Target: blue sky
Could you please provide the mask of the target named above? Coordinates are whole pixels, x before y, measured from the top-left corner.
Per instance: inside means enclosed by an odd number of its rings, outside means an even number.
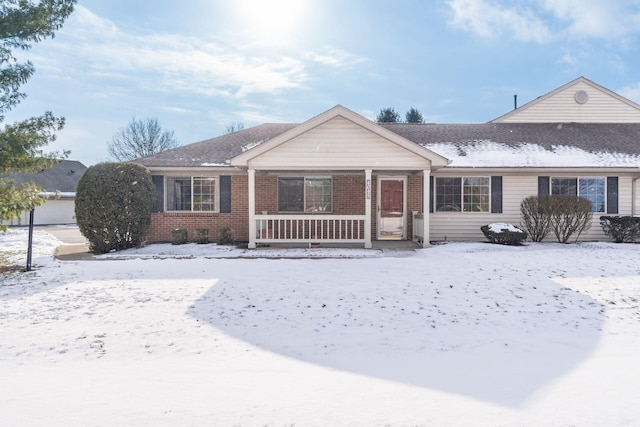
[[[340,103],[372,120],[382,108],[393,107],[403,116],[410,107],[418,108],[430,123],[472,123],[489,121],[511,110],[515,93],[521,105],[578,77],[585,77],[640,103],[640,1],[636,0],[441,0],[370,0],[172,0],[80,0],[75,11],[55,37],[37,44],[23,56],[33,61],[37,72],[23,88],[28,97],[7,116],[7,122],[52,111],[68,120],[51,149],[71,149],[71,158],[89,165],[109,160],[106,148],[110,138],[133,118],[157,118],[164,129],[172,130],[183,145],[223,134],[231,122],[242,122],[247,127],[266,122],[302,122]]]

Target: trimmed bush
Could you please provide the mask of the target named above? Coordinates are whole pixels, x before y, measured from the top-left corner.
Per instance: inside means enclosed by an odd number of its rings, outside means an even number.
[[[541,242],[551,232],[551,196],[532,196],[524,199],[521,203],[520,209],[522,217],[521,228],[527,232],[530,239],[534,242]]]
[[[173,245],[177,245],[186,244],[188,240],[188,235],[187,230],[178,228],[173,230],[172,231],[172,243]]]
[[[633,242],[640,237],[640,217],[626,216],[600,216],[600,223],[605,234],[613,239],[616,243]]]
[[[209,242],[209,229],[205,228],[197,228],[196,231],[196,243],[201,244],[208,244]]]
[[[216,242],[220,245],[233,245],[235,240],[233,234],[233,230],[228,227],[224,227],[219,230],[218,237],[218,242]]]
[[[567,243],[574,234],[576,242],[581,233],[589,229],[592,217],[591,207],[592,207],[591,201],[587,199],[571,195],[553,195],[548,197],[552,198],[551,207],[551,228],[559,243]]]
[[[142,240],[149,224],[154,198],[154,188],[149,171],[141,165],[130,163],[101,163],[88,168],[78,184],[75,203],[75,215],[81,233],[88,239],[90,248],[93,253],[100,254],[138,246]]]
[[[492,243],[507,245],[521,245],[523,241],[527,239],[527,233],[523,231],[511,224],[501,223],[494,223],[488,225],[482,226],[481,230],[487,239]]]
[[[521,202],[522,221],[521,226],[529,235],[532,241],[538,242],[543,240],[552,231],[559,243],[567,243],[573,235],[577,241],[582,232],[588,230],[591,225],[592,214],[591,209],[591,200],[571,195],[546,195],[544,196],[534,196],[526,198]]]

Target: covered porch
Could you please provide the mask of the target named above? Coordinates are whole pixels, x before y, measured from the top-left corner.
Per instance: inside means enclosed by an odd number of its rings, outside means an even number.
[[[372,248],[375,241],[414,241],[427,248],[429,242],[429,217],[423,213],[424,200],[429,200],[429,185],[422,185],[423,181],[429,183],[430,170],[418,171],[375,173],[370,169],[359,173],[308,171],[282,173],[261,171],[256,179],[256,171],[249,170],[248,188],[249,200],[249,248],[270,244],[305,244],[309,246],[325,245],[357,244],[365,248]],[[307,180],[304,176],[310,177],[309,182],[318,182],[318,176],[330,184],[323,202],[319,206],[312,204],[323,198],[314,193],[311,198],[306,189],[300,198],[312,200],[302,204],[304,212],[296,213],[286,212],[287,206],[282,193],[287,189],[281,188],[283,183],[298,178],[306,188]]]
[[[410,141],[343,107],[336,107],[232,159],[231,165],[246,170],[247,176],[249,249],[262,244],[321,245],[360,245],[365,248],[372,248],[375,241],[416,241],[423,247],[429,246],[429,208],[431,171],[447,165],[447,159]]]

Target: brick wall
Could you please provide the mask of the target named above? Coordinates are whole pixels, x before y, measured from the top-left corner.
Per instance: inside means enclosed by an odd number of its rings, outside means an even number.
[[[220,228],[227,227],[233,229],[235,241],[248,241],[248,177],[244,175],[231,175],[231,213],[189,212],[165,212],[152,214],[152,223],[148,232],[149,242],[167,242],[172,240],[172,230],[176,228],[182,228],[187,230],[189,240],[194,242],[197,228],[209,228],[209,241],[217,241]],[[344,215],[365,215],[365,175],[333,175],[333,211],[329,214]],[[256,173],[256,211],[259,215],[263,211],[273,214],[277,214],[277,176]],[[411,211],[422,211],[422,192],[421,175],[409,175],[407,185],[408,238],[412,236]],[[375,174],[372,178],[371,194],[372,198],[372,238],[376,237],[376,226],[377,180]]]
[[[239,175],[231,175],[231,213],[191,212],[169,212],[153,213],[148,233],[148,242],[167,242],[172,240],[172,230],[179,228],[186,229],[189,241],[195,241],[197,227],[209,229],[209,241],[217,241],[220,228],[228,227],[233,230],[235,241],[248,241],[248,197],[247,176]]]

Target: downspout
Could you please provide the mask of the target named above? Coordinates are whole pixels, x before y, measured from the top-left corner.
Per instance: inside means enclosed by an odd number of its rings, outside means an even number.
[[[640,177],[635,177],[637,178],[633,178],[632,183],[632,216],[637,216],[637,204],[636,206],[637,200],[637,182],[640,178]]]

